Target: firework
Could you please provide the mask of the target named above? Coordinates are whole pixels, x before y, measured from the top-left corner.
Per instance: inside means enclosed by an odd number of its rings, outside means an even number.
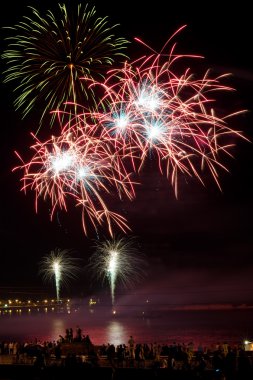
[[[56,109],[53,113],[60,123],[61,134],[42,143],[38,138],[32,148],[36,152],[28,164],[17,154],[22,161],[22,166],[16,167],[24,171],[22,190],[35,190],[36,207],[39,198],[50,199],[52,207],[52,216],[57,208],[67,210],[67,202],[71,201],[76,206],[81,206],[83,227],[86,235],[88,219],[95,228],[107,224],[110,235],[114,236],[113,225],[118,226],[124,233],[130,230],[126,218],[108,209],[105,200],[107,196],[117,194],[121,200],[125,197],[131,200],[135,197],[133,174],[139,174],[149,158],[153,159],[162,175],[166,175],[178,198],[178,175],[190,176],[196,178],[204,185],[206,174],[210,174],[221,190],[219,175],[220,170],[228,170],[223,160],[232,155],[231,151],[237,138],[244,138],[241,132],[230,128],[226,120],[245,111],[239,111],[229,115],[218,116],[214,105],[216,92],[225,93],[235,90],[221,82],[227,74],[212,78],[209,70],[202,76],[193,75],[190,68],[178,70],[176,64],[179,60],[201,58],[194,55],[177,55],[174,43],[167,53],[164,53],[173,36],[180,31],[182,27],[168,40],[160,52],[155,51],[139,40],[152,52],[132,62],[125,62],[122,67],[108,71],[105,81],[97,81],[91,77],[89,81],[89,90],[101,93],[101,100],[94,111],[74,100],[66,102],[64,110]]]
[[[15,109],[20,109],[24,118],[33,108],[40,109],[40,123],[51,110],[60,108],[64,102],[69,101],[88,103],[90,107],[95,106],[97,101],[96,97],[93,91],[89,89],[89,81],[102,78],[110,66],[119,58],[126,57],[124,53],[128,43],[126,39],[115,36],[114,31],[118,25],[110,25],[108,17],[97,17],[95,7],[78,5],[76,12],[69,12],[65,4],[59,4],[58,12],[54,14],[51,10],[47,10],[45,16],[33,7],[29,7],[32,16],[24,16],[22,21],[13,27],[5,27],[12,35],[7,37],[8,46],[2,55],[2,59],[6,62],[7,68],[4,72],[4,82],[13,82],[18,84],[15,89],[16,99],[14,103]]]
[[[91,272],[95,279],[101,279],[103,282],[108,281],[110,286],[112,303],[114,306],[116,284],[120,283],[125,287],[133,287],[138,282],[143,279],[146,273],[146,268],[147,264],[145,260],[145,256],[137,249],[135,238],[131,237],[121,237],[123,238],[101,241],[97,241],[95,245],[95,251],[91,256],[87,267]]]
[[[160,52],[156,52],[141,41],[152,53],[132,62],[126,62],[122,68],[111,70],[103,83],[92,84],[104,87],[105,94],[103,101],[110,104],[109,108],[104,107],[103,112],[99,115],[98,120],[103,138],[113,139],[124,146],[128,156],[132,158],[133,170],[140,172],[148,158],[156,160],[161,173],[166,175],[174,188],[177,197],[178,191],[178,173],[189,176],[194,176],[202,183],[207,168],[220,188],[219,173],[220,169],[228,171],[222,161],[225,155],[231,156],[231,149],[235,143],[230,141],[243,137],[241,131],[233,130],[227,123],[228,118],[246,111],[241,110],[230,115],[216,116],[214,93],[233,91],[231,87],[222,84],[223,79],[227,74],[212,78],[209,71],[205,72],[203,76],[198,79],[188,68],[178,75],[176,63],[184,58],[202,58],[194,55],[176,55],[175,50],[175,43],[167,53],[163,52],[173,36],[180,31],[182,27],[169,39]]]
[[[77,278],[77,275],[81,268],[76,263],[80,260],[72,257],[73,250],[69,249],[62,249],[56,248],[48,255],[43,257],[40,263],[40,268],[39,272],[43,277],[45,281],[54,280],[56,291],[57,302],[60,300],[60,292],[63,285],[67,285],[69,281]]]
[[[36,142],[31,148],[35,153],[30,161],[26,163],[16,151],[18,158],[22,161],[22,165],[15,167],[13,170],[21,169],[24,174],[21,180],[23,184],[21,189],[24,191],[31,190],[35,192],[35,208],[38,212],[38,203],[39,199],[50,200],[52,208],[51,215],[51,220],[57,209],[68,211],[68,205],[81,206],[82,214],[82,223],[85,234],[88,234],[87,225],[89,220],[94,228],[107,224],[109,232],[113,236],[113,225],[116,225],[125,232],[129,230],[126,219],[122,216],[110,210],[107,206],[104,198],[110,194],[115,194],[122,200],[124,196],[129,199],[133,199],[135,195],[134,190],[134,184],[131,179],[129,174],[126,170],[118,152],[117,156],[111,146],[96,138],[89,136],[84,133],[84,129],[76,125],[76,129],[62,131],[61,135],[42,142],[32,134]]]

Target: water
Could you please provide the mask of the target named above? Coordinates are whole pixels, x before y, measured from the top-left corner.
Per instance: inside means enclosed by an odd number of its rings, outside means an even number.
[[[242,342],[246,339],[253,340],[253,309],[217,310],[170,310],[165,308],[145,309],[129,305],[116,308],[116,314],[113,314],[111,306],[97,305],[90,307],[81,303],[77,303],[68,308],[55,309],[42,307],[35,309],[19,309],[10,311],[2,309],[0,313],[0,340],[33,341],[37,339],[41,341],[51,341],[59,339],[59,335],[65,336],[65,329],[72,327],[75,333],[76,326],[81,326],[83,336],[88,334],[94,344],[98,345],[112,343],[116,345],[128,342],[129,336],[132,334],[136,343],[149,343],[153,342],[170,344],[175,341],[179,343],[188,343],[192,341],[196,347],[200,344],[204,346],[208,346],[225,341],[232,344]]]

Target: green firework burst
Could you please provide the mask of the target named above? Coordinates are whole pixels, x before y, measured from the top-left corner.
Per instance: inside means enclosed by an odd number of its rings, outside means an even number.
[[[108,69],[119,60],[127,58],[124,52],[128,43],[126,39],[115,36],[114,31],[118,24],[110,26],[108,17],[97,17],[95,7],[79,4],[76,11],[68,10],[65,4],[58,4],[59,13],[54,14],[51,10],[47,10],[44,17],[36,8],[29,6],[32,16],[23,16],[22,21],[12,27],[5,27],[11,34],[6,39],[8,46],[1,56],[7,67],[3,73],[5,83],[12,82],[16,84],[14,91],[15,97],[14,104],[15,110],[21,111],[23,118],[34,109],[40,111],[40,126],[45,117],[50,111],[59,109],[65,102],[71,102],[88,105],[90,109],[95,108],[98,100],[96,94],[90,88],[91,81],[100,81],[105,75]],[[54,117],[52,116],[51,125]]]

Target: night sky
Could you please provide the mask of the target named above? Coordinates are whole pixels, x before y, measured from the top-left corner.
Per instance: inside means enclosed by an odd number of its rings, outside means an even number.
[[[176,200],[172,187],[166,178],[161,176],[151,159],[140,175],[141,185],[137,187],[135,202],[107,199],[112,209],[121,213],[126,217],[132,229],[131,235],[136,237],[140,248],[146,255],[149,266],[146,280],[134,291],[159,297],[165,295],[170,303],[253,303],[253,230],[252,226],[253,204],[253,144],[239,139],[233,151],[234,157],[226,161],[230,173],[220,172],[221,193],[210,176],[206,178],[206,188],[195,179],[181,176],[179,182],[179,196]],[[193,60],[188,65],[204,73],[209,67],[214,74],[233,73],[226,82],[237,90],[217,99],[217,109],[229,113],[234,110],[248,109],[243,115],[231,119],[231,127],[243,131],[244,135],[253,141],[253,68],[252,39],[253,33],[252,14],[246,1],[239,2],[235,8],[219,9],[220,2],[214,1],[202,8],[195,2],[183,2],[156,1],[149,7],[145,1],[125,1],[127,2],[95,1],[98,16],[108,16],[111,24],[119,23],[118,35],[126,37],[131,43],[128,53],[130,57],[138,56],[140,47],[133,38],[137,36],[158,51],[176,29],[183,25],[188,25],[175,39],[180,53],[204,55],[205,59],[199,65]],[[98,236],[91,227],[88,237],[84,235],[79,211],[71,209],[68,213],[60,212],[50,221],[48,203],[39,202],[39,214],[35,214],[33,193],[26,195],[20,191],[20,173],[11,171],[18,163],[13,150],[28,154],[31,143],[30,130],[36,131],[36,110],[21,121],[21,114],[13,108],[13,83],[4,84],[1,80],[1,158],[0,163],[1,177],[1,222],[0,226],[1,262],[0,291],[5,287],[25,287],[42,286],[42,280],[38,274],[38,264],[41,258],[56,247],[76,249],[76,256],[82,258],[84,266],[93,250],[93,240],[108,238],[107,230],[100,229]],[[14,5],[11,1],[1,6],[1,26],[13,26],[27,12],[26,5],[33,5],[42,11],[54,7],[57,1],[21,1]],[[84,273],[78,281],[72,284],[72,293],[88,293],[93,291],[89,283],[88,273]],[[1,54],[6,45],[4,39],[6,32],[1,31]],[[1,62],[1,73],[5,63]]]

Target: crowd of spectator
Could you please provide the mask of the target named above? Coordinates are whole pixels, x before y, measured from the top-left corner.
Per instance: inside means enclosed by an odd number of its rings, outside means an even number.
[[[6,341],[0,342],[0,355],[12,355],[14,363],[23,363],[28,362],[39,367],[54,365],[69,367],[78,366],[88,366],[92,367],[105,366],[109,366],[113,368],[167,368],[174,371],[180,370],[185,371],[193,370],[201,375],[203,373],[208,370],[213,370],[222,375],[224,379],[233,379],[234,373],[239,373],[242,379],[253,378],[253,359],[252,352],[246,351],[242,344],[232,345],[225,342],[214,345],[210,347],[194,346],[193,342],[186,343],[181,343],[173,342],[169,344],[161,344],[154,342],[150,344],[146,343],[135,342],[133,336],[130,336],[128,342],[117,345],[110,343],[95,346],[88,335],[83,335],[81,330],[78,326],[74,337],[72,329],[66,329],[65,337],[60,335],[58,340],[41,342],[37,340],[23,343],[10,341]]]

